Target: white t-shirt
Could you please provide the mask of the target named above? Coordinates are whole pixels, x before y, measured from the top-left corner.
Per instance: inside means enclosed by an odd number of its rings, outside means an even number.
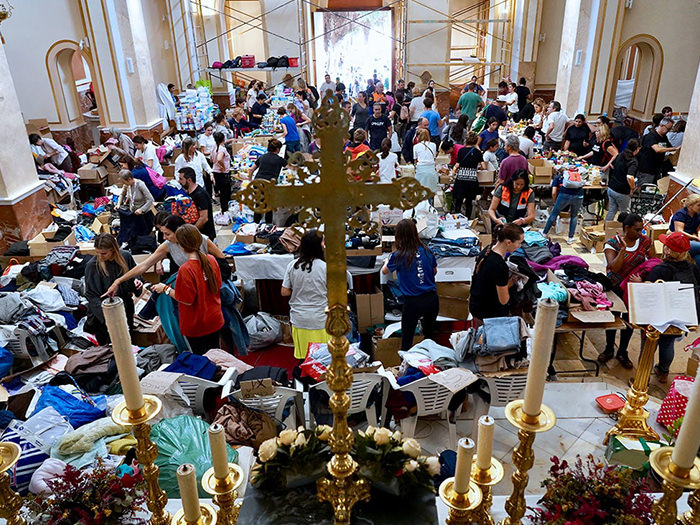
[[[154,144],[149,142],[145,146],[145,148],[143,152],[137,149],[135,153],[135,157],[142,160],[144,164],[148,165],[148,161],[152,159],[152,169],[158,173],[162,175],[163,171],[160,162],[156,153],[156,148]]]
[[[487,166],[487,170],[493,170],[497,172],[499,168],[499,162],[497,157],[494,152],[488,151],[483,153],[483,159]]]
[[[518,102],[518,96],[516,92],[512,92],[514,93],[509,93],[505,95],[507,107],[510,113],[515,113],[519,111]]]
[[[555,124],[549,136],[549,140],[555,142],[562,142],[565,131],[566,125],[570,119],[562,111],[557,111],[549,114],[547,118],[547,128],[542,127],[546,135],[550,125]]]
[[[247,99],[246,104],[248,108],[248,109],[252,109],[253,105],[256,103],[258,94],[259,92],[252,88],[247,92]]]
[[[332,82],[328,83],[325,83],[327,82],[322,83],[318,91],[319,91],[319,96],[322,98],[326,93],[329,89],[333,92],[335,92],[336,86],[335,82],[330,81]]]
[[[208,136],[204,133],[198,136],[198,142],[200,147],[204,147],[206,151],[205,156],[209,156],[212,151],[216,148],[216,143],[213,134]]]
[[[422,96],[418,97],[414,97],[411,101],[409,107],[409,121],[417,121],[420,116],[425,110],[424,106],[423,101],[424,100]]]
[[[293,327],[310,330],[317,330],[325,328],[326,318],[325,311],[327,307],[326,263],[319,259],[315,259],[309,272],[301,268],[293,268],[298,260],[291,261],[286,269],[282,286],[292,290],[289,303],[290,307],[290,321]]]
[[[49,148],[44,148],[46,154],[55,155],[57,156],[55,157],[52,156],[51,161],[56,167],[60,167],[60,166],[69,155],[66,149],[51,138],[43,138],[43,143]]]
[[[379,154],[379,164],[378,168],[380,183],[391,183],[396,177],[396,170],[398,166],[398,158],[396,153],[390,152],[385,159]]]
[[[178,267],[182,266],[188,260],[188,256],[182,249],[179,244],[171,242],[166,240],[165,243],[168,249],[170,255],[172,259]],[[202,234],[203,241],[200,247],[201,251],[206,254],[208,253],[208,238],[206,235]]]
[[[436,149],[436,145],[432,142],[420,142],[414,145],[414,159],[418,165],[435,165]]]
[[[526,158],[531,159],[534,152],[534,142],[530,139],[524,136],[519,137],[520,145],[520,149],[523,153]]]
[[[532,124],[536,126],[537,125],[541,123],[543,118],[542,114],[536,112],[532,119]]]
[[[190,167],[195,171],[196,177],[196,183],[200,186],[204,187],[204,179],[203,172],[211,173],[211,168],[208,163],[205,156],[200,152],[196,151],[194,156],[188,161],[182,153],[176,158],[174,171],[176,175],[184,167]]]

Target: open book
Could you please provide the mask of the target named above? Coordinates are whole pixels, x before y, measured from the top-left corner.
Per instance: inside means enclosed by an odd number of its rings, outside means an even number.
[[[664,282],[662,283],[629,283],[628,287],[629,297],[629,314],[631,323],[641,325],[651,325],[655,327],[666,326],[672,324],[679,327],[684,327],[688,325],[697,325],[696,298],[696,291],[693,285],[679,282]]]

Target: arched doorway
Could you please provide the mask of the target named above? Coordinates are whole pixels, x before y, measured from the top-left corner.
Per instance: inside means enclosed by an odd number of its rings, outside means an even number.
[[[620,47],[616,61],[614,88],[616,93],[613,103],[614,107],[626,107],[628,115],[639,120],[649,121],[655,111],[656,102],[663,64],[663,53],[660,43],[653,37],[649,35],[637,35],[624,42]]]
[[[94,120],[97,125],[104,124],[101,112],[100,104],[101,96],[92,80],[94,76],[94,69],[91,53],[86,49],[82,49],[77,42],[65,40],[54,43],[48,51],[46,57],[46,65],[60,126],[64,128],[72,128],[82,125],[88,120]]]

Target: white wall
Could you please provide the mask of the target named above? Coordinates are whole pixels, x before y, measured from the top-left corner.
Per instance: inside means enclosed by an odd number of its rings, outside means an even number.
[[[535,79],[536,88],[554,89],[557,77],[559,55],[561,44],[564,10],[566,3],[564,0],[543,0],[542,13],[542,17],[539,32],[546,34],[545,41],[539,43]]]
[[[21,0],[21,2],[13,2],[14,9],[11,18],[2,23],[2,33],[5,40],[5,48],[8,62],[20,104],[25,120],[37,118],[46,118],[51,125],[59,123],[59,116],[53,94],[45,61],[47,52],[54,43],[61,40],[80,41],[85,35],[81,20],[80,8],[78,0]]]
[[[175,65],[173,39],[167,16],[165,0],[142,0],[142,7],[152,62],[153,74],[156,85],[160,83],[177,83],[177,75]]]

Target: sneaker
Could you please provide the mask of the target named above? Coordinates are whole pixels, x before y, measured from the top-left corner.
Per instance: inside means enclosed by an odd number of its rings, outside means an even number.
[[[576,241],[577,240],[573,237],[569,237],[567,240],[567,244],[570,245],[575,243]]]
[[[631,369],[635,366],[633,364],[629,358],[626,354],[624,355],[619,354],[618,353],[617,358],[623,368],[627,369]]]

